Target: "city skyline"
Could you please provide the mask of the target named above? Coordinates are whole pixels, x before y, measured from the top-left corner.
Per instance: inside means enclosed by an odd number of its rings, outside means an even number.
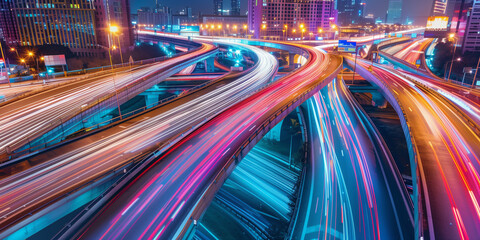
[[[424,0],[420,1],[412,0],[403,0],[404,4],[404,18],[414,19],[420,25],[425,24],[433,4],[434,0]],[[170,7],[175,11],[178,11],[182,8],[187,6],[192,7],[194,14],[201,12],[204,14],[213,14],[213,0],[205,1],[179,0],[163,0],[159,2]],[[365,6],[364,14],[374,14],[375,18],[385,18],[388,7],[388,1],[382,0],[365,0],[366,5]],[[131,10],[134,14],[138,8],[145,7],[154,8],[154,0],[131,0],[132,9]],[[247,12],[247,7],[248,1],[241,1],[241,13],[244,14]],[[224,1],[224,9],[230,9],[231,1]],[[428,12],[424,10],[428,8]]]

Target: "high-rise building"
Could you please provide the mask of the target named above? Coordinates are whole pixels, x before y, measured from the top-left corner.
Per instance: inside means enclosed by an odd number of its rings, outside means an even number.
[[[3,38],[10,44],[17,44],[23,46],[30,46],[50,44],[59,44],[68,47],[75,53],[81,56],[91,56],[101,52],[102,48],[107,48],[113,44],[118,46],[118,44],[113,42],[121,39],[121,43],[122,49],[126,49],[133,44],[133,36],[130,19],[130,9],[128,0],[114,0],[102,1],[80,0],[68,0],[64,1],[52,0],[43,0],[41,3],[36,0],[4,0],[0,2],[0,26]],[[110,25],[115,25],[119,27],[118,38],[112,37],[108,30]]]
[[[467,25],[468,17],[470,13],[471,8],[471,4],[472,3],[467,0],[450,0],[449,3],[453,7],[453,11],[451,15],[451,17],[450,32],[455,34],[458,39],[458,44],[463,46],[463,42]]]
[[[41,3],[35,0],[27,0],[21,1],[11,0],[1,1],[2,7],[10,7],[10,12],[2,10],[0,18],[2,31],[4,39],[10,43],[15,43],[24,46],[29,46],[49,44],[59,44],[70,48],[72,51],[81,55],[91,55],[96,48],[97,41],[95,34],[95,10],[92,2],[88,0],[79,0],[71,1],[67,4],[63,4],[56,1],[44,1]]]
[[[130,10],[130,4],[129,0],[98,0],[94,1],[95,9],[95,25],[97,30],[96,32],[98,44],[103,48],[115,45],[116,46],[120,45],[122,50],[123,51],[127,49],[128,47],[133,46],[133,33],[131,25]],[[118,26],[119,30],[115,36],[107,31],[112,26]],[[84,0],[88,2],[92,0]],[[120,44],[118,42],[120,38]]]
[[[13,1],[8,0],[6,1],[0,1],[0,37],[5,40],[8,44],[18,44],[18,34],[17,27],[15,23],[15,19],[13,9]]]
[[[217,15],[223,15],[223,0],[213,0],[214,2],[214,13],[212,14]]]
[[[436,16],[439,15],[445,15],[447,10],[448,0],[434,0],[433,3],[432,11],[432,15]]]
[[[480,52],[480,0],[473,0],[472,7],[470,8],[469,15],[468,23],[466,29],[463,45],[463,52],[469,51],[474,52]]]
[[[337,3],[338,16],[338,20],[339,24],[343,25],[354,24],[362,22],[362,21],[364,14],[364,9],[365,3],[361,0],[338,0]]]
[[[231,8],[230,15],[234,16],[238,16],[241,15],[241,4],[240,0],[231,0]]]
[[[402,22],[402,14],[403,0],[389,0],[388,10],[387,17],[387,23],[393,24]]]
[[[137,14],[138,18],[137,22],[138,26],[142,27],[145,26],[152,26],[156,27],[173,24],[172,23],[172,17],[171,10],[167,7],[158,6],[154,11],[152,11],[148,8],[142,8],[137,10]]]
[[[316,34],[320,28],[328,29],[332,23],[336,23],[337,13],[334,0],[305,0],[301,1],[295,0],[268,0],[270,1],[249,0],[248,5],[248,30],[256,38],[267,36],[270,38],[275,38],[279,39],[286,35],[291,36],[300,37],[302,33],[307,36],[309,33]]]

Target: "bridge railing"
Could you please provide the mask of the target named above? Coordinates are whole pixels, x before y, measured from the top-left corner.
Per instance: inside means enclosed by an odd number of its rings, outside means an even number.
[[[114,123],[126,119],[130,119],[142,114],[146,111],[155,109],[166,105],[179,97],[202,88],[212,83],[209,81],[187,90],[177,95],[171,96],[150,104],[122,114],[121,115],[99,123],[95,123],[91,125],[84,125],[89,122],[90,117],[85,117],[80,113],[70,120],[76,122],[67,129],[62,128],[65,122],[62,118],[58,118],[59,123],[59,127],[50,132],[49,135],[56,136],[45,142],[45,138],[41,138],[42,141],[38,141],[38,138],[27,139],[27,144],[28,148],[17,150],[12,150],[12,148],[8,146],[5,147],[8,156],[4,157],[0,162],[11,164],[15,163],[10,160],[16,159],[48,148],[57,146],[86,134],[91,134],[95,132],[94,130],[102,130],[109,127]],[[96,105],[108,98],[104,97],[95,101]],[[71,133],[68,129],[79,129]],[[5,164],[1,164],[0,167],[4,167]]]

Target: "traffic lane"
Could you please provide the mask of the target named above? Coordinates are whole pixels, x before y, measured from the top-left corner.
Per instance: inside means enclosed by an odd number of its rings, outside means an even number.
[[[187,54],[132,72],[122,72],[118,75],[114,75],[112,79],[108,77],[98,78],[94,82],[90,82],[88,79],[77,83],[70,84],[42,92],[1,107],[2,113],[0,117],[0,129],[2,133],[0,136],[0,145],[5,147],[0,148],[0,154],[5,154],[7,146],[12,150],[28,143],[29,138],[41,135],[54,128],[58,124],[65,121],[79,113],[80,109],[87,108],[94,104],[100,96],[111,95],[115,93],[114,83],[117,89],[121,89],[134,83],[140,81],[154,74],[168,71],[167,67],[173,66],[209,53],[216,48],[211,45],[204,45],[203,47],[191,53]]]
[[[284,79],[279,80],[260,92],[234,106],[198,129],[173,147],[168,153],[160,158],[123,190],[107,205],[83,234],[82,238],[96,238],[102,236],[109,238],[125,237],[130,238],[150,238],[159,237],[163,238],[174,237],[178,227],[183,225],[186,216],[199,199],[199,195],[208,189],[216,175],[221,171],[234,152],[243,142],[239,140],[249,136],[251,131],[260,123],[267,119],[265,112],[270,112],[292,99],[319,78],[323,78],[321,69],[332,68],[331,63],[326,64],[321,62],[324,58],[320,52],[312,50],[321,56],[311,58],[304,68]],[[339,62],[337,58],[335,64],[335,70]],[[306,79],[304,82],[298,79]]]
[[[460,138],[460,134],[453,128],[453,124],[443,117],[443,112],[432,103],[429,98],[406,81],[401,79],[387,71],[375,69],[375,72],[387,82],[395,83],[390,85],[406,110],[407,118],[417,145],[427,186],[434,231],[434,235],[454,239],[464,236],[478,236],[480,227],[477,201],[478,195],[478,182],[474,178],[477,174],[477,170],[469,166],[476,161],[476,154],[469,151],[469,146],[474,146],[476,141],[466,143]]]
[[[277,62],[272,56],[265,52],[261,51],[267,58],[253,71],[242,75],[241,80],[229,79],[234,84],[226,85],[224,81],[214,85],[210,92],[194,97],[190,97],[191,101],[166,111],[163,115],[158,116],[159,112],[152,111],[150,117],[143,115],[137,118],[140,122],[128,128],[123,123],[117,126],[117,134],[113,128],[108,130],[115,132],[112,136],[104,137],[104,131],[96,134],[101,140],[93,142],[89,139],[84,140],[87,145],[73,151],[69,150],[71,146],[65,146],[55,151],[61,156],[3,180],[2,189],[6,194],[1,194],[4,216],[8,216],[4,223],[19,215],[23,214],[27,210],[15,206],[20,205],[25,205],[32,209],[39,205],[49,197],[58,196],[59,192],[67,186],[77,187],[92,178],[97,177],[103,172],[112,170],[117,165],[111,165],[111,163],[117,164],[126,162],[139,154],[156,149],[170,137],[175,136],[181,132],[201,122],[206,118],[223,110],[244,98],[268,82],[276,71]],[[79,182],[71,183],[59,176],[69,176],[73,174]],[[52,156],[47,153],[43,156],[48,159]],[[270,68],[270,71],[265,71],[264,68]],[[32,192],[32,187],[38,190]],[[53,193],[50,188],[56,188]],[[68,152],[62,152],[62,148]],[[252,79],[256,74],[257,78]],[[18,198],[19,194],[23,198]]]

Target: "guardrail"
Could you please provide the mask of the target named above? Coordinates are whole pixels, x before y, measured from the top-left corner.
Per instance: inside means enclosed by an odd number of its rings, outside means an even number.
[[[76,234],[74,232],[83,226],[77,226],[81,223],[84,223],[89,221],[103,206],[106,202],[110,199],[124,186],[130,181],[143,169],[149,164],[156,159],[159,155],[163,153],[174,144],[181,140],[183,136],[188,134],[192,132],[200,126],[204,125],[207,122],[216,117],[218,113],[214,113],[210,118],[207,118],[198,124],[189,129],[186,130],[182,133],[177,135],[170,141],[166,144],[161,145],[158,150],[154,152],[136,168],[131,170],[130,174],[125,174],[125,177],[117,182],[114,187],[111,188],[106,191],[94,201],[86,208],[76,215],[75,219],[71,221],[56,235],[55,239],[65,239]],[[244,100],[272,85],[275,82],[269,82],[269,83],[253,92],[245,96]],[[214,178],[216,179],[219,175]],[[320,85],[321,83],[317,84]],[[130,177],[128,178],[126,176]]]
[[[6,154],[6,156],[1,156],[0,160],[4,162],[10,159],[31,153],[58,143],[64,140],[66,140],[69,135],[78,133],[83,129],[90,131],[104,125],[112,123],[112,120],[108,120],[91,126],[85,126],[85,122],[93,116],[86,113],[91,112],[93,113],[98,112],[100,103],[107,104],[104,108],[118,105],[113,100],[109,103],[105,101],[112,99],[117,96],[123,99],[130,99],[132,94],[135,96],[149,88],[145,83],[148,80],[156,78],[159,73],[153,73],[149,75],[141,78],[123,87],[118,91],[114,91],[94,101],[90,101],[86,107],[80,107],[73,115],[73,117],[66,120],[59,118],[60,126],[44,133],[53,137],[47,142],[45,142],[45,136],[39,139],[44,141],[41,143],[36,143],[39,142],[37,137],[26,140],[28,149],[19,149],[15,150],[15,146],[4,146]],[[126,113],[126,116],[137,114],[142,109],[144,110],[151,105]],[[195,58],[201,59],[211,54],[210,52]],[[120,116],[113,119],[116,120],[124,118],[124,114],[119,114]],[[204,86],[203,84],[191,90],[195,90]],[[184,64],[189,60],[185,60],[177,64]],[[67,123],[72,125],[65,130]],[[163,103],[172,99],[158,101]],[[188,53],[181,53],[176,56],[184,55]],[[53,125],[59,122],[51,122],[52,127]],[[84,114],[89,117],[85,119]],[[168,68],[164,71],[170,71]]]
[[[41,150],[61,144],[73,137],[75,138],[88,133],[92,131],[105,128],[109,125],[118,121],[140,115],[147,110],[152,110],[165,105],[171,102],[179,97],[202,88],[212,83],[210,81],[196,86],[185,91],[178,95],[174,95],[151,104],[131,111],[126,113],[122,113],[122,117],[118,116],[105,121],[88,126],[85,125],[86,120],[81,113],[72,118],[76,123],[69,128],[77,128],[81,129],[71,133],[66,133],[63,127],[57,128],[48,135],[58,136],[46,142],[44,137],[42,138],[43,142],[36,145],[31,144],[38,138],[28,140],[27,149],[22,149],[18,151],[11,151],[8,146],[5,147],[8,155],[8,159],[3,159],[3,163],[9,159],[18,158]],[[58,118],[59,126],[63,126],[65,122],[60,118]],[[95,103],[97,107],[98,102],[102,101],[107,98],[98,99]]]

